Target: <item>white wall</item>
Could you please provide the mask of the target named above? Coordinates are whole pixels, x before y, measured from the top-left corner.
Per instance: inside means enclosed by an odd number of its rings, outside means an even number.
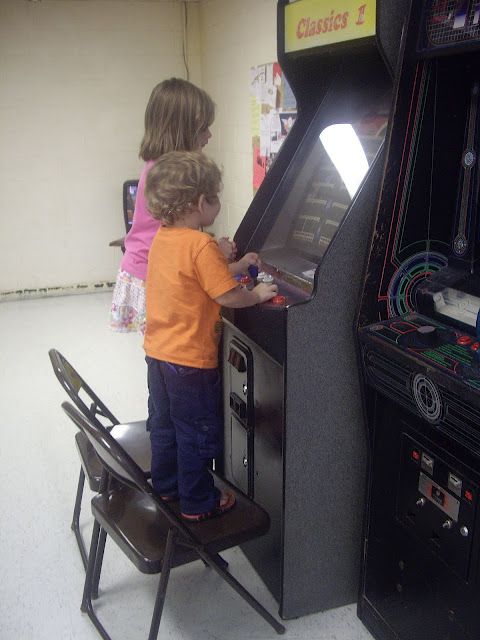
[[[277,61],[276,14],[277,0],[201,0],[202,69],[203,87],[215,99],[217,106],[217,116],[207,151],[224,169],[224,189],[222,195],[222,210],[212,228],[217,236],[233,236],[253,197],[253,167],[250,96],[250,66]]]
[[[139,176],[142,164],[138,158],[145,106],[153,86],[164,78],[173,76],[186,77],[182,56],[183,11],[181,3],[110,0],[44,0],[35,3],[24,0],[0,0],[0,191],[2,198],[0,245],[0,291],[114,279],[121,256],[121,249],[108,247],[110,241],[124,234],[121,185],[125,179]]]
[[[137,152],[143,131],[143,115],[151,89],[158,81],[171,76],[186,77],[182,51],[184,3],[177,0],[44,0],[35,3],[24,0],[0,0],[0,191],[2,198],[0,244],[0,292],[114,279],[121,257],[120,249],[107,247],[111,240],[123,236],[121,185],[125,179],[138,176],[142,165]],[[252,198],[252,163],[249,86],[251,65],[276,60],[276,0],[202,0],[188,3],[188,47],[190,80],[207,90],[217,104],[217,116],[206,151],[224,167],[223,207],[214,233],[232,237]]]

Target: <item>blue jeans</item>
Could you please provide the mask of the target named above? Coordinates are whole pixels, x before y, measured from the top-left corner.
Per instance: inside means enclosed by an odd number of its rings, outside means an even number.
[[[200,514],[214,509],[219,504],[220,492],[214,485],[212,477],[208,470],[209,461],[221,453],[223,444],[223,423],[220,412],[221,390],[220,377],[217,369],[200,369],[173,364],[147,357],[149,398],[147,428],[150,432],[152,454],[151,473],[153,488],[160,495],[166,497],[179,497],[181,511],[186,514]]]

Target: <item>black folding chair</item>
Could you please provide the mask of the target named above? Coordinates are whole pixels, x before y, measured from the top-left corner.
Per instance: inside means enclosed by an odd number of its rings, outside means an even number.
[[[264,510],[214,473],[215,484],[221,489],[234,489],[237,499],[235,508],[219,517],[196,523],[185,522],[182,518],[178,501],[166,503],[154,491],[145,474],[109,432],[86,418],[67,401],[61,407],[89,440],[103,464],[104,471],[99,492],[92,498],[92,510],[95,520],[90,550],[81,610],[86,612],[103,638],[111,640],[93,609],[92,597],[96,597],[100,578],[106,535],[110,536],[141,573],[152,574],[161,573],[148,640],[155,640],[158,634],[171,568],[201,558],[204,563],[212,568],[229,584],[281,635],[286,630],[229,572],[225,561],[219,556],[219,552],[265,534],[269,528],[269,516]]]
[[[61,385],[82,414],[95,424],[109,429],[113,437],[119,441],[122,446],[146,473],[150,474],[151,452],[149,435],[146,429],[146,421],[141,421],[122,424],[118,420],[61,353],[54,349],[50,349],[49,355],[54,372]],[[76,435],[75,440],[81,463],[72,523],[71,527],[75,534],[84,567],[87,567],[87,553],[80,529],[80,516],[85,477],[91,490],[96,492],[99,490],[102,471],[102,465],[92,446],[84,434],[80,430]]]

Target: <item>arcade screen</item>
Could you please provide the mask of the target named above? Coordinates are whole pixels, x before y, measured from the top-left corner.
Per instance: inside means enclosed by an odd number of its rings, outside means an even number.
[[[316,130],[314,144],[298,174],[260,253],[261,260],[283,273],[292,275],[311,287],[316,269],[343,220],[358,189],[384,140],[388,118],[387,107],[371,105],[353,118],[337,120],[330,124],[322,123]]]

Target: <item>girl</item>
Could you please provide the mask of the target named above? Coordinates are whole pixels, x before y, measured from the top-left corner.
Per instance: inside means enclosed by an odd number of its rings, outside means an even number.
[[[110,314],[110,329],[121,332],[136,331],[145,334],[145,285],[149,248],[161,223],[151,217],[146,207],[144,196],[146,175],[156,159],[171,151],[200,151],[207,143],[211,135],[209,128],[213,124],[215,113],[215,105],[207,93],[189,82],[178,78],[171,78],[160,83],[152,91],[145,113],[145,131],[140,147],[139,155],[146,163],[140,176],[132,226],[124,241],[125,251],[117,276]],[[235,244],[222,237],[219,241],[219,246],[229,261],[235,259],[236,249]]]

